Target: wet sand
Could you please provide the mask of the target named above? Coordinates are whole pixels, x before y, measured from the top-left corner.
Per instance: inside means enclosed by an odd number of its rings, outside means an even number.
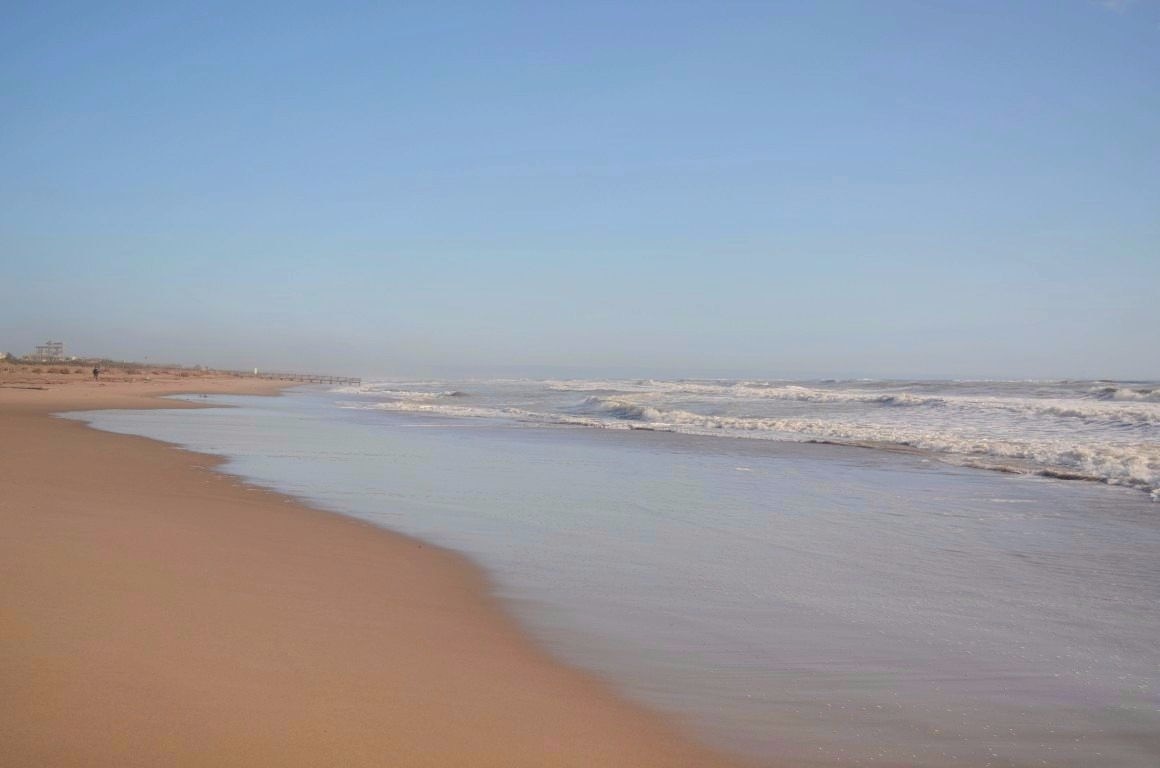
[[[275,394],[283,384],[252,379],[162,376],[94,382],[80,375],[32,378],[5,374],[0,381],[0,764],[16,766],[295,765],[390,766],[707,766],[737,764],[699,747],[673,722],[629,704],[604,683],[555,661],[530,642],[490,595],[485,575],[458,555],[347,518],[319,511],[212,471],[217,460],[138,437],[104,434],[50,414],[68,410],[194,406],[154,398],[180,392]]]

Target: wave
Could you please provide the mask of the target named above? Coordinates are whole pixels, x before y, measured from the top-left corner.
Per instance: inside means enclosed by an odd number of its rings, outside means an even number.
[[[405,400],[429,400],[446,398],[451,397],[462,397],[466,394],[456,390],[431,392],[423,391],[395,390],[385,390],[381,389],[363,393],[384,397]]]
[[[541,383],[548,391],[569,392],[602,391],[606,392],[635,391],[645,390],[649,387],[643,382],[629,382],[617,380],[546,380]]]
[[[604,415],[614,418],[635,421],[661,421],[666,413],[676,413],[672,411],[664,412],[657,408],[641,404],[631,400],[614,398],[606,398],[595,396],[588,396],[574,410],[574,412],[585,412]]]
[[[955,394],[951,392],[935,394],[916,394],[905,390],[909,387],[946,386],[946,383],[917,382],[892,384],[889,388],[867,389],[874,382],[862,380],[850,383],[860,385],[841,388],[842,382],[826,381],[818,383],[837,386],[818,387],[789,382],[712,380],[708,381],[681,380],[671,381],[649,379],[628,381],[614,380],[550,380],[542,383],[550,391],[596,392],[664,396],[689,396],[746,400],[778,400],[823,403],[859,403],[895,406],[948,406],[1004,409],[1078,418],[1110,418],[1123,421],[1160,422],[1160,409],[1116,410],[1118,403],[1160,404],[1160,388],[1101,385],[1092,387],[1086,392],[1064,393],[1054,397],[1022,397]]]
[[[778,388],[775,393],[763,396],[779,399],[822,404],[865,404],[889,407],[917,408],[922,407],[952,408],[965,413],[1001,410],[1027,417],[1044,416],[1131,427],[1160,425],[1160,404],[1143,403],[1130,405],[1069,399],[978,397],[944,395],[940,397],[918,396],[906,393],[831,393],[800,387]],[[641,396],[620,392],[619,397],[603,398],[594,395],[585,399],[583,405],[592,406],[602,399],[615,404],[611,407],[626,414],[620,418],[640,418],[634,409],[641,405]],[[736,402],[739,398],[729,398],[730,402]],[[700,392],[702,398],[708,393]]]
[[[341,406],[460,418],[485,419],[621,430],[644,430],[755,439],[828,442],[867,447],[922,451],[952,462],[1007,471],[1093,480],[1143,489],[1160,501],[1160,403],[1155,386],[1118,382],[1055,382],[1006,385],[915,382],[839,382],[832,388],[821,382],[639,379],[635,380],[474,382],[471,395],[444,382],[380,382],[357,390],[360,397]]]
[[[337,406],[344,409],[381,411],[427,414],[443,417],[503,420],[513,420],[544,424],[554,424],[621,429],[633,428],[628,424],[607,423],[597,419],[567,414],[546,413],[511,407],[490,407],[441,404],[411,400],[401,400],[375,403],[354,401],[338,402]]]
[[[1139,402],[1160,403],[1160,389],[1107,386],[1098,386],[1091,388],[1090,392],[1095,398],[1105,401],[1124,401]]]
[[[1114,402],[1099,402],[1071,399],[997,398],[962,398],[954,402],[968,408],[1003,410],[1029,416],[1047,416],[1129,426],[1150,425],[1160,425],[1160,404],[1143,403],[1125,406]]]
[[[664,410],[625,399],[593,397],[586,398],[578,408],[608,417],[647,423],[654,430],[761,437],[768,439],[815,440],[868,447],[899,446],[952,456],[991,460],[988,468],[1091,480],[1140,488],[1160,499],[1160,445],[1152,443],[1115,443],[1108,441],[1079,442],[1065,439],[1014,440],[975,435],[959,430],[810,418],[772,418],[701,414],[679,409]]]
[[[548,387],[555,391],[604,392],[625,396],[666,397],[683,396],[734,401],[757,400],[776,400],[823,404],[861,404],[908,408],[955,408],[963,410],[1000,410],[1033,416],[1037,415],[1079,419],[1127,425],[1160,424],[1160,390],[1115,389],[1115,397],[1099,398],[1110,402],[1097,402],[1066,398],[975,396],[950,394],[922,395],[901,391],[876,391],[861,389],[831,390],[792,384],[761,382],[663,382],[653,381],[629,383],[625,382],[600,381],[596,382],[551,382]],[[1132,405],[1118,404],[1131,401]]]
[[[858,391],[848,392],[828,392],[793,386],[767,391],[763,396],[819,403],[858,403],[908,407],[932,406],[957,408],[963,410],[1001,410],[1032,416],[1048,416],[1096,421],[1126,425],[1160,425],[1160,397],[1157,392],[1145,390],[1117,390],[1114,402],[1096,402],[1062,398],[996,397],[953,395],[921,396],[903,392],[875,393]],[[1120,402],[1138,402],[1140,405],[1119,405]],[[1127,396],[1123,392],[1130,392],[1135,398]]]
[[[804,387],[799,385],[782,385],[773,387],[744,382],[735,385],[729,389],[729,394],[760,398],[823,403],[866,403],[896,406],[944,406],[947,401],[944,396],[922,396],[904,392],[878,392],[862,390],[835,391]]]
[[[415,397],[411,398],[381,402],[349,401],[341,401],[337,403],[338,407],[345,409],[387,411],[415,413],[427,413],[441,416],[475,418],[497,418],[521,415],[520,409],[480,407],[457,405],[445,405],[429,402],[432,398]],[[536,417],[542,415],[528,412],[527,416]]]
[[[359,386],[341,387],[330,390],[332,394],[348,394],[373,396],[385,398],[412,400],[424,400],[454,397],[467,397],[469,393],[459,390],[429,391],[419,390],[397,389],[377,384]]]
[[[873,403],[904,406],[941,405],[946,402],[942,397],[913,395],[905,392],[879,392],[864,390],[850,390],[840,391],[808,387],[796,384],[742,381],[738,382],[708,382],[644,380],[630,381],[545,381],[546,388],[553,391],[597,392],[708,397],[713,398],[780,400],[827,403]]]

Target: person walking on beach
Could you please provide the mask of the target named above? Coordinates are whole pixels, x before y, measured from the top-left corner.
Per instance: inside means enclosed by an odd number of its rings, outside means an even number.
[[[99,381],[100,368],[95,366],[92,370],[92,373],[94,381]]]

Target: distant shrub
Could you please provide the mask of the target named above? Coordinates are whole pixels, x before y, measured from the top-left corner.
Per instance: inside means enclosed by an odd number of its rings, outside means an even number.
[[[41,368],[37,367],[38,368],[32,368],[30,372],[35,374],[39,374],[43,372]]]

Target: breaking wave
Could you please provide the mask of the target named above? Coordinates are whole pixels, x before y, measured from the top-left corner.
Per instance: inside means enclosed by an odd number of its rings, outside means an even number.
[[[358,386],[341,387],[330,390],[334,394],[362,395],[403,400],[429,400],[453,397],[465,397],[469,394],[460,390],[429,391],[425,390],[400,389],[378,385],[362,385]]]
[[[1093,387],[1091,392],[1098,400],[1113,401],[1124,401],[1160,403],[1160,389],[1107,386]]]
[[[713,383],[691,382],[667,382],[650,380],[629,383],[610,381],[578,382],[549,381],[548,387],[554,391],[603,392],[631,395],[642,393],[654,396],[687,396],[735,400],[773,400],[826,404],[865,404],[898,407],[914,407],[1000,410],[1029,415],[1045,415],[1122,424],[1160,424],[1160,390],[1103,387],[1094,392],[1095,398],[1087,401],[1068,398],[1019,398],[947,394],[931,395],[897,391],[876,391],[861,389],[834,390],[792,384],[757,382]]]
[[[817,440],[870,447],[893,445],[972,459],[971,464],[988,468],[1091,480],[1140,488],[1160,498],[1160,445],[1120,444],[1107,441],[1077,442],[1059,439],[999,439],[965,431],[811,418],[770,418],[701,414],[679,409],[663,410],[622,399],[586,397],[579,408],[584,411],[647,424],[654,429],[702,434],[727,433],[736,436],[753,436],[777,439]],[[1074,415],[1066,409],[1044,408],[1038,412],[1065,416]]]
[[[627,430],[643,430],[754,439],[826,442],[876,448],[895,448],[925,452],[950,462],[1005,471],[1098,481],[1142,489],[1160,501],[1160,387],[1107,382],[807,382],[698,380],[596,380],[471,382],[472,395],[441,382],[384,382],[336,391],[359,396],[340,404],[344,407],[458,418]]]
[[[634,382],[598,381],[552,381],[545,384],[552,391],[633,393],[640,392],[738,399],[760,399],[828,403],[875,403],[906,406],[941,405],[946,401],[939,397],[920,396],[902,392],[836,391],[791,384],[773,384],[761,382],[708,382],[642,380]]]

